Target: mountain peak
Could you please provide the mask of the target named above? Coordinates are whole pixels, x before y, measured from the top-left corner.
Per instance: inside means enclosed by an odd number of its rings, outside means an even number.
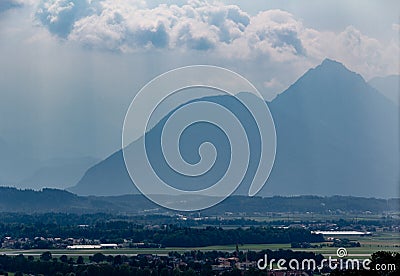
[[[334,91],[349,90],[347,89],[354,90],[350,87],[362,87],[367,90],[367,84],[364,79],[361,75],[348,69],[345,65],[337,61],[331,59],[325,58],[323,62],[314,68],[310,69],[291,86],[286,90],[291,90],[297,87],[307,88],[308,90],[312,87],[316,86],[328,88],[332,88]],[[281,95],[286,93],[284,91]],[[354,89],[359,90],[361,89]]]
[[[338,62],[338,61],[326,58],[323,61],[321,64],[314,68],[315,69],[331,72],[343,72],[350,73],[358,75],[358,74],[354,72],[349,70],[343,63]]]
[[[335,60],[327,58],[325,58],[321,64],[323,66],[330,66],[334,65],[337,66],[339,65],[344,67],[345,66],[341,63]]]

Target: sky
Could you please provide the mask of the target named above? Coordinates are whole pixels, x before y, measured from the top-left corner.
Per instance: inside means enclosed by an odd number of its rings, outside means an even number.
[[[10,149],[43,160],[60,157],[76,157],[89,156],[104,158],[120,148],[123,120],[130,103],[137,92],[149,81],[158,75],[172,69],[187,65],[206,64],[225,67],[242,75],[255,85],[267,101],[271,101],[309,69],[321,63],[324,58],[331,58],[343,63],[350,69],[359,73],[367,80],[377,76],[386,76],[399,73],[399,18],[400,4],[396,1],[248,1],[244,0],[228,1],[210,1],[74,0],[0,0],[0,139]]]

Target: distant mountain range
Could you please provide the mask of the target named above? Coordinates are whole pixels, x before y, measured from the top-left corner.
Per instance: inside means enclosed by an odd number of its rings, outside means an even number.
[[[177,212],[162,208],[141,195],[129,195],[105,197],[88,196],[86,197],[73,194],[66,191],[54,189],[44,189],[41,191],[25,190],[21,190],[14,188],[0,187],[0,212],[41,213],[53,212],[55,213],[62,212],[82,214],[89,213],[94,213],[123,214],[132,215],[139,214],[143,215],[160,214],[173,214]],[[377,214],[381,214],[384,212],[397,212],[400,207],[400,198],[386,199],[335,196],[329,197],[306,196],[290,197],[283,197],[277,196],[264,198],[260,197],[236,196],[231,196],[221,203],[213,207],[202,211],[202,215],[222,215],[226,212],[239,213],[247,213],[292,212],[308,212],[332,214],[340,214],[344,212],[350,213],[355,212],[371,212]],[[182,197],[169,196],[164,199],[169,201],[174,200],[181,201]]]
[[[41,162],[40,167],[38,168],[30,175],[18,182],[15,186],[19,188],[41,189],[44,188],[55,188],[64,189],[78,182],[82,176],[83,176],[87,169],[99,162],[98,159],[90,157],[84,157],[80,158],[54,159]]]
[[[395,104],[369,85],[359,74],[350,71],[343,64],[327,59],[320,65],[310,70],[269,104],[270,109],[276,125],[278,144],[275,164],[267,183],[258,195],[262,196],[281,195],[305,195],[310,194],[327,196],[336,194],[371,197],[373,196],[386,198],[399,196],[400,191],[399,158],[399,109]],[[80,195],[102,195],[106,196],[139,193],[131,181],[125,167],[121,149],[89,169],[78,183],[69,190]],[[230,96],[217,96],[207,99],[223,105],[235,108]],[[235,193],[243,196],[247,192],[252,179],[250,174]],[[160,134],[162,122],[147,133],[149,141]],[[215,167],[215,176],[223,170],[224,164]],[[143,141],[139,140],[129,146],[132,151]],[[236,110],[234,115],[245,116],[244,111]],[[176,177],[172,177],[177,186],[182,185]],[[249,170],[257,165],[250,160]],[[160,164],[161,174],[165,174]],[[224,143],[217,139],[216,143]],[[162,121],[167,120],[168,114]]]
[[[6,140],[0,137],[0,186],[13,186],[19,188],[41,189],[46,187],[63,189],[76,184],[84,174],[86,170],[100,161],[99,159],[90,157],[62,158],[56,158],[45,160],[36,159],[21,150],[13,149]]]
[[[400,105],[400,75],[389,75],[391,76],[383,77],[376,77],[372,79],[368,82],[368,84],[375,88],[391,101],[398,106]]]

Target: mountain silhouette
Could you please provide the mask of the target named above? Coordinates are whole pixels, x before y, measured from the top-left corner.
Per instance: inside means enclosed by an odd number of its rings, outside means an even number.
[[[389,197],[399,195],[399,111],[396,106],[377,91],[368,85],[360,75],[350,71],[341,64],[331,60],[325,60],[322,64],[309,71],[270,104],[270,108],[274,118],[278,137],[278,149],[274,169],[270,177],[267,189],[272,194],[304,194],[329,195],[336,194],[347,195]]]
[[[269,104],[277,132],[277,150],[274,168],[265,186],[257,195],[263,196],[278,195],[348,195],[374,197],[393,197],[399,195],[399,141],[398,108],[375,89],[368,85],[360,75],[349,70],[343,64],[327,59],[318,66],[310,70]],[[138,193],[131,181],[125,167],[121,149],[88,170],[76,186],[69,189],[73,192],[83,195],[116,195]],[[251,150],[252,154],[249,165],[249,173],[235,193],[246,195],[250,187],[252,174],[257,165],[257,144]],[[206,99],[228,107],[240,118],[248,116],[245,110],[241,109],[230,96],[216,96]],[[170,114],[145,135],[147,140],[157,145],[157,137],[161,132],[163,123],[169,118]],[[209,178],[217,177],[226,170],[226,160],[218,159]],[[156,146],[149,153],[154,154],[155,166],[159,166],[162,176],[164,167],[162,159],[157,158]],[[213,140],[217,148],[226,145],[223,135],[216,135]],[[128,146],[134,155],[135,147],[141,146],[142,138]],[[173,175],[171,179],[179,187],[189,179],[181,181]],[[204,129],[198,133],[188,137],[189,141],[208,132]],[[249,122],[247,135],[256,136],[254,129]],[[210,180],[206,177],[200,180],[194,180],[193,185],[199,185]],[[183,152],[194,147],[184,143],[182,146]],[[198,137],[194,144],[201,144],[202,139]]]

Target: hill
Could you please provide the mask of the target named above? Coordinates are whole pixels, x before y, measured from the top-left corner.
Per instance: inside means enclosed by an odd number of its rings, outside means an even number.
[[[168,213],[173,214],[174,212],[161,208],[141,195],[130,195],[103,197],[89,196],[79,196],[63,190],[51,189],[44,189],[41,191],[25,190],[21,190],[14,188],[0,187],[0,212],[45,213],[49,212],[74,213],[80,214],[91,213],[126,214],[141,214]],[[215,215],[222,215],[226,212],[239,213],[296,212],[313,212],[317,213],[348,212],[367,212],[378,213],[396,211],[400,210],[400,198],[390,200],[371,198],[349,197],[336,196],[328,197],[309,196],[285,197],[276,196],[264,198],[260,197],[232,196],[216,206],[201,212],[204,214]],[[181,197],[166,197],[166,200],[181,200]]]

